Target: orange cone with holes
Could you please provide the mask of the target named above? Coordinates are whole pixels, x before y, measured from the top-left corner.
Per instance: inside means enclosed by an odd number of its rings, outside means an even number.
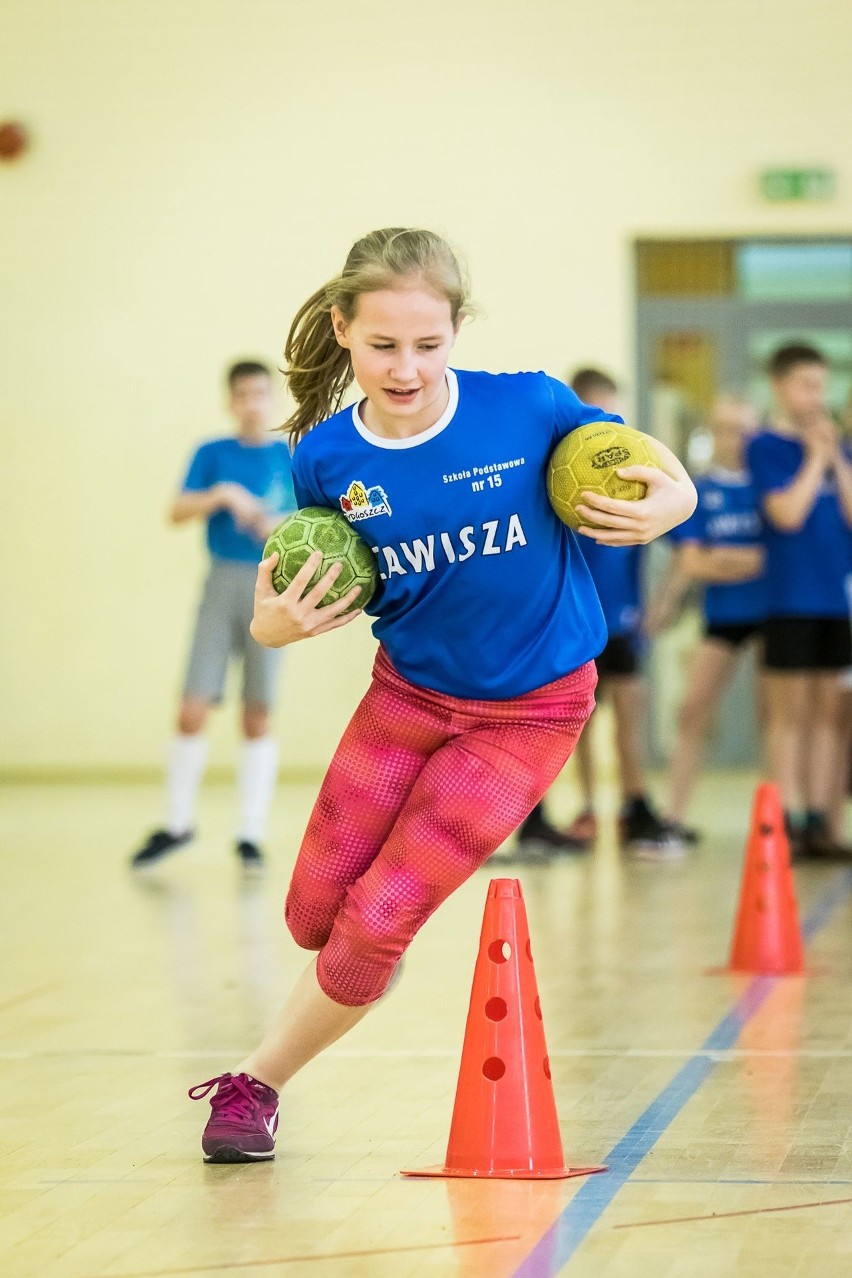
[[[784,825],[783,809],[777,787],[765,782],[756,791],[747,846],[742,885],[729,965],[731,971],[779,975],[803,973],[803,950],[793,876],[790,864],[790,847]]]
[[[556,1179],[605,1170],[601,1167],[569,1168],[565,1162],[552,1085],[521,884],[514,879],[494,879],[489,887],[475,969],[445,1166],[405,1171],[405,1175],[421,1176]]]

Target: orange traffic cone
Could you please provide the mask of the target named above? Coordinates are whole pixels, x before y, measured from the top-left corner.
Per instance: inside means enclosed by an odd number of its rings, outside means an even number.
[[[796,974],[803,972],[803,951],[793,877],[790,865],[790,851],[779,793],[774,785],[764,782],[756,791],[746,852],[742,886],[728,970],[764,974]]]
[[[489,886],[472,989],[445,1166],[405,1171],[404,1175],[425,1176],[557,1179],[604,1170],[601,1166],[569,1169],[565,1164],[553,1092],[524,904],[519,880],[495,878]]]

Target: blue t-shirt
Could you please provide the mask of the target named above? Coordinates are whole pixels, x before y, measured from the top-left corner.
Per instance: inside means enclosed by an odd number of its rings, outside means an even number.
[[[261,500],[265,510],[272,516],[285,514],[296,509],[290,452],[286,443],[278,441],[255,445],[248,444],[235,437],[226,437],[201,444],[192,458],[182,487],[185,492],[205,491],[219,482],[233,482],[241,485]],[[207,519],[207,543],[211,555],[219,559],[256,563],[260,560],[265,541],[238,527],[230,511],[222,509]]]
[[[613,546],[601,545],[587,538],[580,538],[579,542],[598,594],[605,618],[609,638],[628,636],[635,636],[638,632],[641,620],[641,582],[642,546]]]
[[[814,505],[800,530],[788,533],[775,528],[764,511],[765,538],[769,587],[769,616],[845,617],[849,614],[844,584],[852,568],[852,533],[843,515],[835,479],[826,474]],[[761,505],[767,494],[786,488],[794,479],[804,461],[804,446],[797,438],[780,434],[768,428],[753,436],[748,447],[748,464]]]
[[[378,437],[364,426],[357,406],[338,413],[312,430],[297,446],[292,462],[299,506],[316,504],[343,510],[361,537],[377,554],[381,585],[366,611],[376,618],[372,628],[398,670],[414,684],[459,697],[496,700],[515,697],[561,677],[598,655],[606,642],[606,631],[600,604],[575,536],[554,514],[546,494],[546,466],[556,443],[580,423],[619,419],[582,403],[566,386],[542,373],[500,374],[447,370],[450,401],[439,422],[409,440]]]
[[[695,480],[698,502],[695,510],[687,521],[673,529],[669,535],[676,542],[695,541],[706,547],[751,547],[764,544],[763,527],[756,493],[750,475],[746,472],[715,467]],[[703,611],[705,619],[711,625],[747,625],[762,622],[768,614],[769,586],[766,570],[760,576],[740,582],[706,584],[703,593]]]

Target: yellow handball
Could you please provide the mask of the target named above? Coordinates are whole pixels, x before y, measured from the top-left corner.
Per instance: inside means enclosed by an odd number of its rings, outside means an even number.
[[[639,500],[645,496],[647,486],[643,483],[620,478],[616,472],[620,468],[635,465],[661,467],[660,458],[644,435],[631,427],[612,422],[593,422],[577,428],[560,441],[553,453],[548,466],[547,485],[549,499],[556,514],[565,524],[575,530],[582,526],[595,527],[590,521],[581,519],[576,512],[584,491],[592,492],[623,500]]]

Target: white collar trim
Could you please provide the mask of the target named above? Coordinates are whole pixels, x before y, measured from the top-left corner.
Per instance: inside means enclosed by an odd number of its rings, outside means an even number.
[[[413,448],[434,438],[448,426],[456,411],[459,397],[458,380],[454,371],[449,366],[446,370],[446,379],[449,392],[448,404],[440,418],[429,428],[412,436],[403,438],[391,438],[377,435],[368,429],[361,418],[360,407],[363,400],[352,406],[352,418],[354,426],[359,435],[368,443],[379,448],[396,450]]]

